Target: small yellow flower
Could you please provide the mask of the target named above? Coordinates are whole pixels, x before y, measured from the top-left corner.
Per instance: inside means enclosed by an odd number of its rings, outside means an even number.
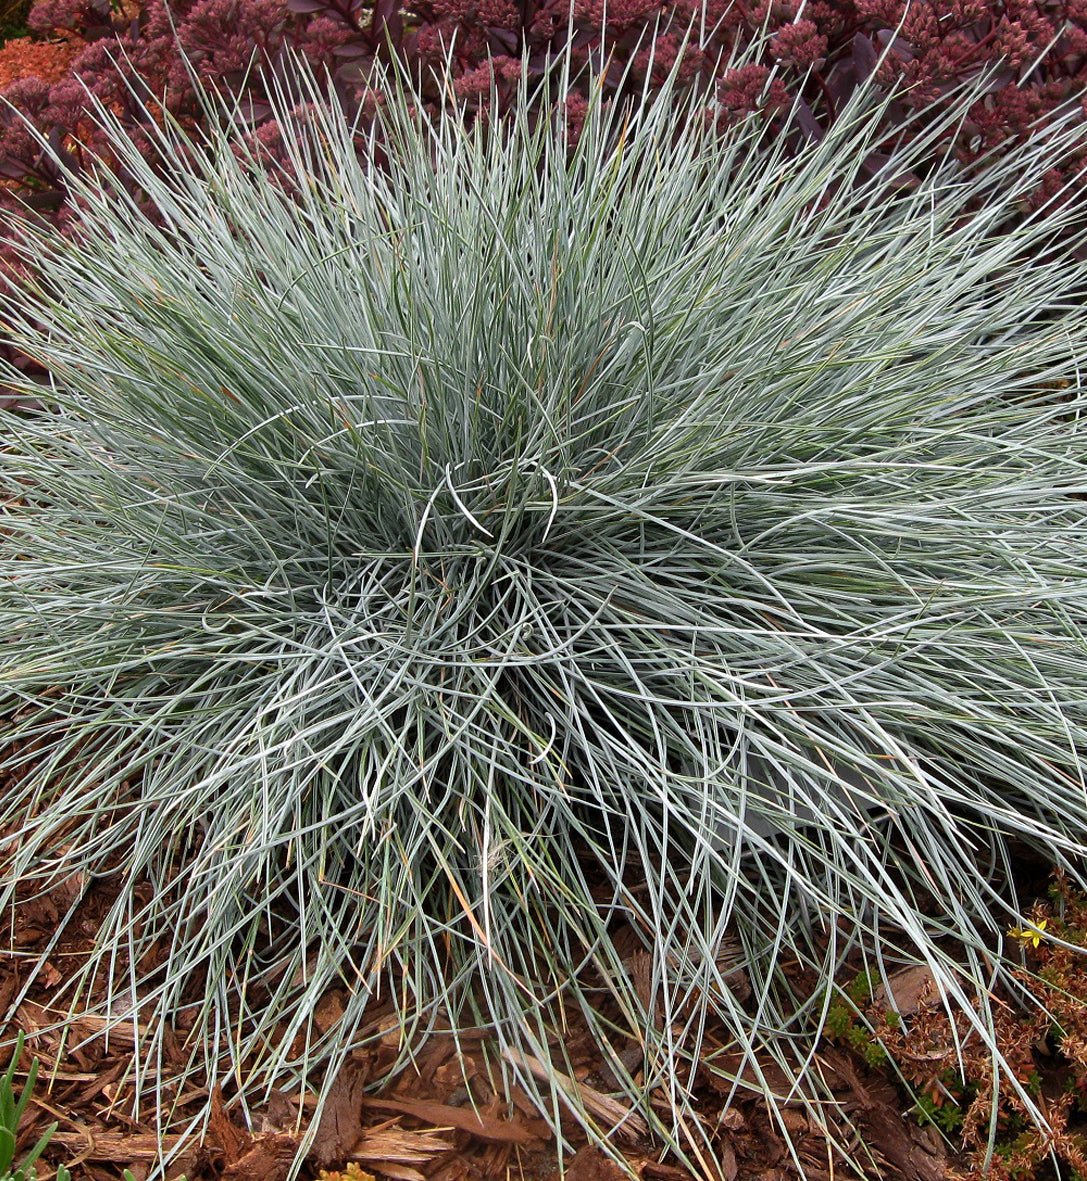
[[[1047,923],[1047,919],[1042,919],[1038,923],[1028,922],[1025,927],[1011,928],[1008,932],[1009,936],[1019,940],[1025,945],[1029,943],[1035,948],[1039,947],[1040,943],[1043,938]]]

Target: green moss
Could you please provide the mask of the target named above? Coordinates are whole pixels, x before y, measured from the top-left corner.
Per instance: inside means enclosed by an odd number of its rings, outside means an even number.
[[[881,1043],[873,1041],[868,1043],[864,1051],[864,1059],[868,1066],[874,1069],[884,1066],[888,1061],[888,1056],[887,1052]]]
[[[872,998],[875,984],[878,980],[878,974],[869,971],[858,974],[848,987],[847,991],[850,997],[859,1004],[869,1002]]]
[[[854,1026],[853,1014],[843,1003],[837,1002],[828,1009],[825,1025],[825,1029],[828,1035],[834,1038],[845,1038]]]

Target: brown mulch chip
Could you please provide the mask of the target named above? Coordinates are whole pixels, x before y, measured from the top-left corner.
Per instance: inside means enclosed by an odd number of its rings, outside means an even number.
[[[20,1130],[16,1162],[54,1120],[58,1125],[44,1162],[69,1166],[75,1181],[116,1181],[126,1168],[143,1181],[163,1151],[174,1154],[166,1175],[191,1181],[286,1181],[314,1104],[312,1096],[274,1092],[262,1106],[250,1107],[251,1126],[246,1128],[236,1107],[218,1091],[211,1096],[211,1115],[204,1139],[157,1134],[148,1110],[136,1104],[132,1071],[137,1033],[131,1022],[119,1022],[107,1032],[101,1017],[78,1017],[67,1040],[49,1029],[63,1011],[55,997],[89,948],[113,898],[107,881],[66,879],[33,903],[18,908],[0,952],[0,1013],[28,1035],[17,1086],[34,1054],[40,1060],[39,1081]],[[485,1029],[453,1036],[435,1033],[415,1056],[414,1065],[378,1089],[371,1085],[391,1060],[380,1042],[349,1056],[332,1086],[313,1138],[302,1178],[326,1172],[331,1181],[465,1181],[558,1181],[561,1154],[556,1139],[525,1093],[494,1094]],[[888,1077],[862,1068],[852,1055],[827,1046],[819,1067],[839,1106],[823,1129],[802,1106],[789,1102],[771,1108],[747,1090],[734,1091],[709,1070],[696,1080],[702,1123],[702,1167],[698,1179],[648,1141],[644,1122],[610,1094],[615,1081],[587,1032],[571,1025],[566,1044],[574,1073],[563,1081],[605,1125],[619,1125],[611,1141],[631,1172],[647,1181],[848,1181],[858,1176],[828,1146],[828,1133],[863,1150],[872,1164],[862,1175],[906,1181],[935,1181],[948,1175],[949,1162],[941,1139],[903,1116],[904,1099]],[[562,1163],[569,1181],[620,1181],[626,1174],[613,1158],[590,1144],[571,1119],[562,1127],[569,1147]],[[174,1128],[201,1112],[209,1098],[197,1087],[177,1100]],[[313,1015],[322,1029],[342,1012],[343,997],[331,991]],[[789,1093],[791,1079],[768,1062],[763,1077],[781,1096]],[[542,1064],[507,1050],[507,1058],[526,1073],[540,1075]],[[52,940],[48,960],[28,987],[28,970]],[[183,1029],[164,1043],[181,1066]],[[730,1065],[718,1050],[715,1065]]]

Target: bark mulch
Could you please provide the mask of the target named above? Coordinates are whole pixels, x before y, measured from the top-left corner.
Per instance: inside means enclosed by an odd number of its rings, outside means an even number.
[[[113,899],[106,879],[92,884],[57,939],[57,927],[84,885],[73,880],[17,908],[0,954],[0,1014],[9,1037],[22,1030],[28,1037],[15,1084],[22,1084],[32,1055],[40,1060],[38,1081],[21,1127],[16,1163],[51,1122],[58,1123],[44,1162],[67,1165],[76,1181],[116,1181],[126,1169],[142,1181],[161,1153],[182,1145],[169,1170],[169,1178],[280,1181],[286,1177],[314,1105],[310,1095],[274,1093],[244,1127],[237,1106],[216,1092],[205,1137],[157,1136],[151,1112],[135,1104],[133,1025],[120,1023],[102,1037],[103,1018],[77,1019],[67,1040],[49,1028],[61,1014],[55,995],[93,943],[101,919]],[[569,1181],[621,1181],[622,1172],[569,1121],[565,1154],[525,1094],[495,1095],[486,1061],[486,1030],[471,1036],[432,1035],[414,1065],[374,1093],[369,1084],[395,1052],[380,1039],[352,1056],[334,1083],[302,1176],[318,1177],[323,1169],[333,1181],[363,1181],[368,1176],[396,1181],[506,1181],[511,1178],[547,1181],[564,1171]],[[848,1181],[859,1176],[932,1181],[947,1177],[953,1160],[944,1137],[907,1114],[911,1101],[886,1070],[872,1070],[848,1044],[824,1044],[817,1063],[837,1107],[827,1105],[825,1120],[833,1137],[865,1165],[851,1169],[800,1102],[786,1102],[775,1119],[764,1100],[751,1094],[726,1104],[727,1088],[708,1073],[700,1091],[700,1116],[713,1135],[714,1159],[705,1161],[705,1173],[719,1181]],[[586,1031],[568,1031],[575,1069],[572,1084],[603,1113],[616,1106],[607,1093],[610,1077]],[[692,1176],[639,1135],[636,1119],[633,1133],[618,1143],[631,1168],[646,1181],[685,1181]],[[210,1096],[196,1086],[178,1100],[175,1127],[204,1107]],[[314,1015],[318,1023],[335,1018],[339,1000],[333,991]],[[165,1043],[177,1063],[163,1062],[165,1073],[185,1062],[179,1033]],[[764,1067],[776,1092],[787,1095],[789,1081],[772,1063]],[[45,965],[31,982],[28,969],[48,950]]]

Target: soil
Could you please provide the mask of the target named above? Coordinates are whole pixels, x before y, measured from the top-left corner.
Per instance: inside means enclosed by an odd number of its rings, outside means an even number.
[[[307,1157],[303,1179],[325,1174],[333,1181],[363,1181],[368,1176],[398,1181],[549,1180],[564,1171],[569,1181],[621,1181],[624,1172],[568,1123],[564,1150],[524,1094],[495,1095],[487,1085],[486,1030],[455,1042],[449,1035],[433,1035],[418,1057],[416,1067],[375,1091],[367,1081],[381,1073],[381,1041],[349,1059],[336,1081]],[[20,1126],[16,1163],[53,1121],[57,1126],[43,1160],[51,1169],[66,1163],[76,1181],[115,1181],[126,1170],[142,1181],[161,1154],[151,1113],[135,1105],[132,1026],[122,1024],[100,1038],[101,1020],[79,1019],[67,1043],[50,1027],[59,1012],[54,995],[91,946],[111,898],[107,882],[95,880],[51,949],[59,922],[83,887],[72,880],[17,908],[0,957],[0,1014],[7,1014],[7,1037],[22,1029],[28,1038],[16,1075],[17,1095],[33,1055],[41,1061],[38,1080]],[[869,1034],[848,1023],[821,1045],[817,1064],[837,1104],[825,1106],[822,1129],[800,1102],[780,1105],[775,1113],[756,1095],[731,1101],[708,1072],[699,1089],[699,1112],[715,1146],[703,1174],[717,1181],[847,1181],[861,1177],[930,1181],[976,1173],[976,1160],[916,1113],[918,1093],[897,1082],[891,1066],[874,1063]],[[244,1126],[238,1107],[217,1091],[206,1136],[164,1136],[161,1148],[181,1148],[168,1171],[169,1178],[285,1181],[314,1105],[310,1095],[273,1093]],[[617,1141],[631,1171],[648,1181],[684,1181],[693,1175],[646,1140]],[[1044,1079],[1046,1093],[1058,1097],[1082,1085],[1085,1069],[1038,1041],[1027,1050]],[[571,1029],[567,1043],[575,1048],[575,1085],[591,1096],[607,1090],[608,1073],[586,1037]],[[900,974],[893,1001],[906,1015],[929,1011],[928,1024],[947,1018],[931,1003],[923,968]],[[927,1102],[929,1116],[940,1115],[938,1099],[955,1118],[937,1119],[954,1131],[972,1092],[933,1083]],[[1072,1178],[1068,1166],[1048,1163],[1037,1139],[1031,1168],[1015,1175],[1024,1178]],[[181,1098],[179,1113],[195,1115],[207,1105],[208,1091],[197,1088]],[[1080,1117],[1073,1112],[1060,1126],[1078,1144]],[[48,950],[44,967],[31,982],[27,970]],[[856,996],[856,983],[847,969],[839,983]],[[915,1052],[903,1041],[902,1062]],[[849,1150],[851,1165],[832,1142]],[[787,1090],[788,1079],[771,1079]]]

